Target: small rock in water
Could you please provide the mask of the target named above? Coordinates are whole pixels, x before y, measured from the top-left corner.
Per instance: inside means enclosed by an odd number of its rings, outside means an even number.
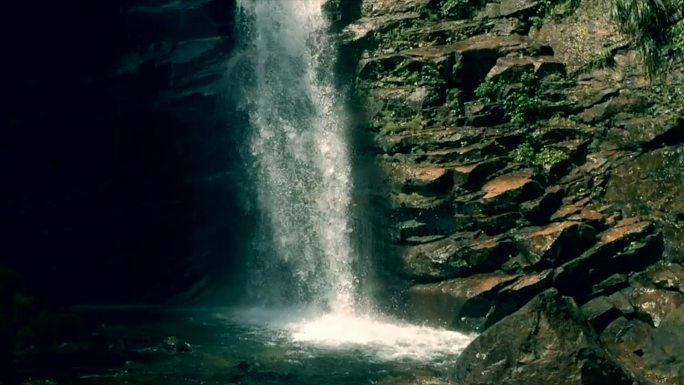
[[[178,342],[177,338],[174,336],[170,336],[165,338],[163,345],[164,349],[170,351],[174,351]]]
[[[180,341],[177,337],[173,336],[168,336],[170,337],[166,337],[162,345],[165,350],[171,352],[192,352],[192,347],[189,343],[184,341]]]

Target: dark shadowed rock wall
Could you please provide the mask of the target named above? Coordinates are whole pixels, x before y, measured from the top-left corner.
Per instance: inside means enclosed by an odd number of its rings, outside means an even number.
[[[238,117],[230,114],[225,75],[234,40],[234,1],[185,1],[181,2],[145,1],[9,2],[0,13],[0,40],[3,52],[0,64],[1,103],[0,108],[2,188],[0,192],[0,216],[2,220],[0,263],[17,268],[39,292],[56,302],[122,302],[157,301],[193,289],[198,292],[230,278],[246,217],[236,201],[241,179],[236,164],[242,130]]]

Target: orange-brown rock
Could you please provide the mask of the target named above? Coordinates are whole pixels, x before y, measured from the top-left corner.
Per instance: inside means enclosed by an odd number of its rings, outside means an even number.
[[[426,166],[400,162],[394,162],[386,166],[386,174],[390,177],[394,187],[408,193],[412,192],[425,193],[442,193],[447,192],[452,188],[453,182],[452,176],[453,168],[449,166],[442,166],[430,165]]]
[[[539,56],[535,57],[525,56],[507,56],[498,59],[495,65],[488,72],[485,79],[495,81],[517,81],[521,75],[526,72],[533,73],[540,78],[552,73],[565,73],[565,64],[552,56]]]
[[[454,186],[467,188],[478,186],[478,183],[482,183],[488,176],[504,167],[506,162],[501,158],[495,158],[489,160],[462,165],[453,166],[453,174]]]
[[[458,197],[454,202],[454,206],[457,213],[482,214],[486,215],[502,213],[513,210],[521,203],[538,197],[542,195],[544,190],[540,183],[533,179],[532,174],[523,173],[521,174],[509,174],[497,177],[484,184],[480,192],[471,195]]]
[[[415,278],[426,280],[446,279],[470,274],[497,270],[515,251],[512,240],[503,236],[473,238],[474,234],[470,233],[460,233],[450,237],[421,245],[406,247],[402,253],[402,263],[404,272]]]
[[[485,184],[482,189],[485,194],[483,198],[486,199],[493,199],[499,197],[504,194],[522,190],[529,187],[538,185],[538,182],[534,181],[529,174],[521,174],[519,175],[506,175],[495,179]]]
[[[412,286],[409,291],[411,308],[424,319],[433,324],[448,327],[453,327],[463,330],[476,330],[484,325],[487,315],[495,304],[493,296],[499,288],[516,279],[520,276],[501,273],[490,273],[454,279],[438,283]]]

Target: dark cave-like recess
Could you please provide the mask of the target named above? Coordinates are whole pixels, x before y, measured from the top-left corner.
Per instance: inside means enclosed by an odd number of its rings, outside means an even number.
[[[93,1],[86,2],[10,1],[0,13],[0,37],[3,54],[0,63],[0,126],[2,133],[0,160],[3,187],[0,191],[0,215],[2,219],[0,264],[19,271],[40,295],[55,303],[160,302],[187,291],[231,280],[243,236],[240,232],[249,219],[239,205],[240,172],[238,156],[242,132],[240,117],[233,114],[225,81],[227,61],[234,46],[234,1],[184,1],[181,6],[172,6],[173,2]]]

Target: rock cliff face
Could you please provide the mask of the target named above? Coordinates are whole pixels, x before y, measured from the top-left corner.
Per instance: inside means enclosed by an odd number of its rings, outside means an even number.
[[[341,32],[345,51],[356,54],[355,92],[366,112],[367,128],[379,153],[376,159],[387,194],[383,216],[390,225],[388,267],[408,284],[408,296],[415,316],[445,327],[483,333],[462,355],[455,369],[455,378],[464,384],[676,384],[684,382],[683,362],[678,351],[684,342],[673,326],[681,323],[684,300],[684,251],[682,167],[684,163],[684,89],[681,52],[677,52],[661,78],[648,80],[627,38],[619,34],[606,15],[607,2],[587,0],[575,1],[363,0],[359,17]]]

